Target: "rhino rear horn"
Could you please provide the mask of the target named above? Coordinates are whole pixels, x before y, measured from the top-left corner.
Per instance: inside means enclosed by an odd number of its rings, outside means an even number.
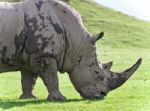
[[[102,32],[96,35],[97,36],[92,37],[91,43],[94,44],[104,36],[104,32]]]
[[[111,68],[113,64],[112,60],[111,62],[106,63],[102,64],[102,68],[105,70],[110,71]]]
[[[109,90],[111,90],[115,89],[119,87],[127,81],[133,74],[138,68],[142,62],[142,61],[141,57],[133,66],[126,70],[121,73],[117,73],[113,72],[110,71],[111,77],[109,81],[108,86]]]

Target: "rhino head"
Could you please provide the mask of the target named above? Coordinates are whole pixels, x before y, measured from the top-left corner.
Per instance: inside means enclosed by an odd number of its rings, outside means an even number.
[[[109,91],[110,91],[119,87],[126,82],[137,69],[140,65],[142,61],[142,59],[139,59],[133,66],[126,70],[122,72],[118,73],[114,72],[110,70],[112,66],[113,62],[110,62],[105,64],[101,64],[98,60],[96,54],[96,50],[95,45],[96,41],[100,39],[103,35],[105,33],[101,32],[96,38],[91,38],[90,40],[90,44],[85,44],[83,47],[83,51],[82,49],[79,53],[75,63],[73,69],[70,73],[69,76],[75,88],[80,94],[83,98],[89,99],[92,98],[97,99],[101,99],[107,95]]]

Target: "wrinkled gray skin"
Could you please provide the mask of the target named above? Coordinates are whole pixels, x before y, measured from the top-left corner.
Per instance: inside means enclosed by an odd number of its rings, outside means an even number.
[[[105,64],[101,64],[98,60],[96,54],[96,50],[95,45],[96,41],[103,37],[103,32],[97,35],[95,38],[90,35],[84,26],[81,18],[80,14],[76,12],[73,8],[66,4],[60,1],[54,0],[26,0],[25,2],[15,3],[0,3],[0,72],[17,71],[21,71],[22,81],[21,79],[23,93],[20,97],[21,99],[32,98],[36,98],[32,93],[32,91],[38,76],[41,77],[44,83],[47,88],[49,94],[47,100],[64,100],[66,99],[59,90],[58,83],[57,71],[63,72],[67,72],[75,88],[80,94],[83,98],[102,98],[107,95],[108,92],[122,85],[136,70],[141,63],[141,59],[139,59],[137,63],[122,73],[117,73],[110,71],[112,64],[112,62]]]

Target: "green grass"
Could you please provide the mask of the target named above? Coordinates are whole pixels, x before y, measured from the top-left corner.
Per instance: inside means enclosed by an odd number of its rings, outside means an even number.
[[[102,6],[98,4],[93,2],[93,0],[71,0],[71,4],[80,12],[83,17],[85,23],[89,30],[92,34],[99,33],[97,32],[104,31],[105,33],[105,37],[101,42],[102,45],[112,47],[118,48],[123,47],[129,47],[150,48],[150,41],[149,37],[150,33],[150,23],[139,20],[133,17],[130,17],[119,12],[117,12]],[[80,2],[83,1],[85,2]]]
[[[94,34],[100,31],[104,30],[106,35],[104,39],[98,42],[97,47],[98,56],[102,62],[107,62],[113,60],[114,64],[112,70],[117,71],[121,71],[132,65],[139,57],[143,57],[143,62],[141,66],[135,74],[121,87],[109,93],[107,97],[103,100],[85,100],[80,97],[71,84],[67,74],[59,74],[60,87],[61,91],[69,100],[65,102],[56,101],[58,102],[49,102],[44,99],[47,97],[47,92],[45,87],[39,78],[34,91],[34,92],[39,98],[39,100],[17,100],[21,93],[20,74],[19,72],[5,73],[0,75],[0,111],[61,111],[150,111],[150,72],[149,68],[150,64],[150,37],[149,39],[150,31],[150,23],[142,21],[132,17],[127,16],[97,4],[91,0],[80,2],[84,0],[71,0],[71,3],[82,15],[85,23],[91,33]]]

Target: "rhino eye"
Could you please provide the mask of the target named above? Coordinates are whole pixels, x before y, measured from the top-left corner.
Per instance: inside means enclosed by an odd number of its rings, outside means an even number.
[[[102,77],[98,78],[102,81],[104,80],[104,77]]]
[[[97,74],[99,74],[99,71],[93,71]]]
[[[99,76],[94,80],[98,81],[96,80],[100,81],[104,81],[104,77],[100,76]]]
[[[94,71],[94,72],[96,75],[96,79],[94,80],[103,81],[104,79],[104,78],[102,75],[101,76],[99,71]]]

